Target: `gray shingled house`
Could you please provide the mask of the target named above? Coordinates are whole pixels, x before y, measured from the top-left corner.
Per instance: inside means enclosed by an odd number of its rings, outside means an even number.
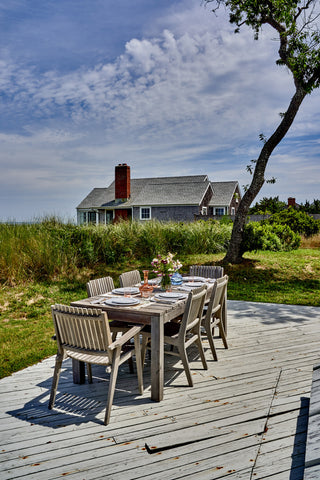
[[[199,175],[172,177],[162,177],[134,179],[130,177],[130,167],[126,164],[120,164],[115,167],[115,179],[108,188],[94,188],[82,202],[77,206],[77,218],[78,224],[89,223],[110,223],[119,219],[132,219],[144,221],[154,219],[165,221],[171,220],[176,221],[192,221],[200,215],[207,218],[209,216],[235,215],[241,195],[238,181],[222,182],[209,182],[207,175]]]

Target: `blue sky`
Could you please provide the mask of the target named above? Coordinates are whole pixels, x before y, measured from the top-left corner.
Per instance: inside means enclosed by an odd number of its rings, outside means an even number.
[[[30,220],[53,214],[66,219],[74,219],[77,206],[92,188],[108,186],[114,178],[114,167],[119,163],[129,163],[133,178],[175,175],[207,174],[212,181],[238,180],[241,187],[252,180],[245,167],[258,155],[261,145],[258,134],[271,135],[294,92],[292,79],[286,70],[275,65],[278,46],[273,32],[265,27],[260,41],[254,41],[252,31],[244,29],[235,36],[223,8],[215,15],[199,0],[118,0],[114,2],[103,0],[0,0],[0,220]],[[274,152],[269,162],[266,176],[278,179],[274,185],[265,184],[257,200],[266,196],[276,196],[285,201],[291,195],[299,202],[320,198],[320,168],[319,89],[306,98],[287,137]]]

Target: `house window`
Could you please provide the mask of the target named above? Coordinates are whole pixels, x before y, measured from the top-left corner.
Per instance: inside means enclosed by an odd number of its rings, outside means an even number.
[[[207,215],[207,207],[203,206],[201,210],[201,214],[203,215]]]
[[[91,211],[87,212],[87,222],[90,223],[94,223],[95,225],[96,221],[96,212],[89,212]]]
[[[79,217],[78,217],[80,225],[86,223],[86,220],[87,212],[80,211],[79,213]]]
[[[106,224],[111,224],[113,221],[113,211],[106,211]]]
[[[215,215],[218,216],[223,216],[225,214],[225,210],[223,206],[222,208],[215,208]]]
[[[140,220],[147,220],[151,219],[151,207],[141,207],[140,210]]]
[[[97,220],[97,213],[92,211],[80,211],[79,213],[79,217],[78,217],[80,225],[81,224],[92,223],[96,224]]]
[[[235,215],[235,207],[231,207],[231,215]]]

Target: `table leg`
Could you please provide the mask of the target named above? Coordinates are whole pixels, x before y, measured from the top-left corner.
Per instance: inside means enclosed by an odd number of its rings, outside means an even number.
[[[158,317],[152,317],[151,320],[151,386],[151,399],[160,402],[163,398],[164,372],[164,326],[163,319]]]
[[[72,359],[73,379],[73,383],[77,384],[81,384],[85,383],[85,363],[74,359]]]

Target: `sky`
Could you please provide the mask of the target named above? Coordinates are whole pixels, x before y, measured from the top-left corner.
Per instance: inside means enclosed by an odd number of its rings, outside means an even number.
[[[0,0],[0,221],[33,221],[52,214],[66,220],[75,220],[77,206],[94,187],[108,187],[113,180],[115,166],[121,162],[130,165],[132,178],[207,174],[211,181],[238,181],[242,190],[252,179],[245,166],[257,157],[262,146],[259,135],[271,136],[280,121],[279,113],[285,111],[294,92],[293,82],[288,70],[276,65],[278,45],[274,32],[265,27],[259,40],[255,41],[251,30],[245,27],[236,35],[223,7],[216,14],[202,0]],[[320,89],[306,97],[288,134],[271,155],[265,178],[276,178],[276,184],[265,184],[256,200],[277,196],[283,201],[295,196],[297,203],[320,198]]]

